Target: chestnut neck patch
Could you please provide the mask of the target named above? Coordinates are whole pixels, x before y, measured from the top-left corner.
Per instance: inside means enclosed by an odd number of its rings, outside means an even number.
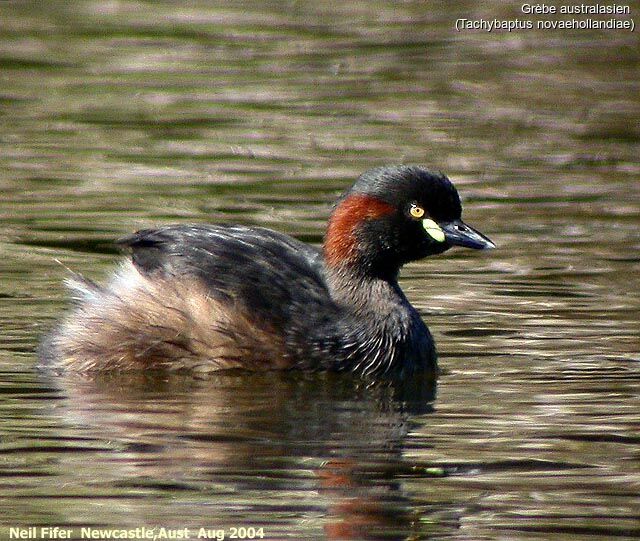
[[[367,220],[376,219],[393,214],[395,210],[394,206],[375,197],[362,194],[355,194],[349,196],[342,201],[330,217],[324,245],[324,255],[328,266],[335,267],[355,262],[358,254],[357,246],[358,240],[356,232],[361,223]]]

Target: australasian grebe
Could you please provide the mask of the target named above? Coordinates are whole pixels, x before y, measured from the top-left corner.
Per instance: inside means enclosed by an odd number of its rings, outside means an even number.
[[[455,245],[479,249],[494,247],[493,242],[461,221],[461,205],[458,193],[446,176],[415,165],[376,168],[363,174],[339,200],[330,218],[322,251],[281,233],[257,227],[218,225],[174,225],[140,231],[118,241],[133,253],[105,287],[79,277],[68,280],[76,306],[39,348],[43,364],[58,369],[89,371],[145,369],[208,371],[228,368],[267,369],[322,369],[373,374],[404,374],[436,368],[436,352],[431,334],[398,285],[397,277],[402,264],[444,251]]]

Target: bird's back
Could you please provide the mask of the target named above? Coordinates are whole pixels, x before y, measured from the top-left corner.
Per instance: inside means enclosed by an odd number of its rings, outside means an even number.
[[[76,307],[42,347],[42,355],[56,364],[80,370],[119,368],[148,368],[206,370],[235,367],[268,368],[294,367],[290,344],[296,342],[295,334],[304,334],[306,325],[314,322],[309,313],[335,314],[339,310],[332,300],[325,280],[321,256],[318,250],[286,235],[265,229],[240,226],[195,225],[167,227],[140,231],[121,240],[120,244],[131,251],[131,260],[126,262],[105,287],[80,278],[69,281]]]

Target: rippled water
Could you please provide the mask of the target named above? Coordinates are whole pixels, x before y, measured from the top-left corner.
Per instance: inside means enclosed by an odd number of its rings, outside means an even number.
[[[502,2],[276,2],[25,2],[0,3],[0,526],[14,526],[190,528],[193,539],[201,528],[257,527],[270,539],[629,539],[640,537],[640,48],[637,32],[454,32],[455,18],[515,18],[520,6]],[[158,377],[50,378],[34,372],[36,341],[64,310],[66,266],[100,280],[118,260],[112,240],[137,228],[172,222],[236,222],[265,225],[318,244],[333,198],[361,172],[375,165],[402,162],[422,163],[446,171],[463,193],[466,219],[494,239],[500,248],[488,254],[456,250],[406,267],[401,283],[436,336],[443,372],[438,382],[369,384],[347,376],[289,374],[259,375],[225,374],[202,380]],[[640,17],[640,4],[631,2],[631,17]]]

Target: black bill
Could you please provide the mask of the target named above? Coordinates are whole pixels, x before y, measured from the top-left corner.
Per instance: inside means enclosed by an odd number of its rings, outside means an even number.
[[[476,249],[489,249],[497,247],[489,238],[466,224],[460,220],[453,221],[439,224],[445,235],[445,241],[454,246],[461,246]]]

